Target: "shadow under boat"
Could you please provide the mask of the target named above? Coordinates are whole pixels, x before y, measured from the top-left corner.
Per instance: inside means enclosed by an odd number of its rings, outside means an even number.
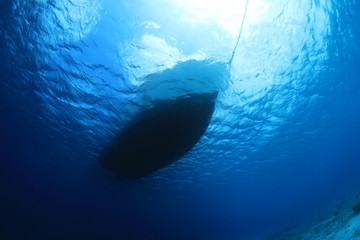
[[[179,159],[195,145],[208,127],[215,108],[215,101],[217,97],[217,91],[210,93],[205,93],[191,94],[168,100],[159,100],[155,102],[151,108],[139,113],[123,130],[112,144],[100,158],[100,162],[103,167],[108,170],[114,172],[117,178],[139,178],[151,173]]]

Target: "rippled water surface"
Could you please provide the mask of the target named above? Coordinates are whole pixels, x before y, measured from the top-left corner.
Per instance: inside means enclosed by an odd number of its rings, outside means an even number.
[[[356,0],[249,0],[247,8],[246,1],[135,0],[26,0],[9,0],[0,2],[0,134],[1,138],[0,155],[0,238],[11,239],[171,239],[263,239],[277,229],[300,220],[314,212],[325,211],[333,201],[359,186],[360,156],[359,148],[360,120],[360,3]],[[188,94],[218,91],[215,111],[208,129],[195,147],[178,161],[142,179],[117,181],[112,174],[102,169],[97,158],[133,117],[156,100],[171,99]],[[240,40],[231,60],[246,9],[246,13]]]

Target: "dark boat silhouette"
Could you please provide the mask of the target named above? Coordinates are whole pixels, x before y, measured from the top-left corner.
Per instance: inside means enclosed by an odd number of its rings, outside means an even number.
[[[100,163],[108,170],[114,172],[117,178],[140,178],[161,168],[179,159],[195,145],[207,129],[214,111],[218,91],[225,87],[230,77],[230,70],[240,38],[245,18],[248,2],[247,2],[239,34],[229,62],[214,62],[210,60],[191,60],[180,62],[175,66],[160,72],[146,75],[143,80],[144,84],[140,85],[140,105],[146,104],[150,98],[151,108],[140,113],[125,127],[121,133],[100,159]]]
[[[126,126],[117,138],[101,157],[100,162],[104,168],[115,173],[117,178],[140,178],[165,166],[179,159],[186,153],[196,144],[207,128],[211,119],[214,109],[217,92],[211,93],[192,94],[180,97],[170,100],[161,100],[156,102],[151,108],[140,113]]]

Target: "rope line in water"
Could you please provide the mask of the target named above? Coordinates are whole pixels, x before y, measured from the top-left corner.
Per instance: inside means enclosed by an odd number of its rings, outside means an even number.
[[[236,44],[232,53],[231,59],[230,59],[228,64],[230,65],[228,66],[231,66],[233,59],[234,58],[237,47],[238,46],[242,31],[244,23],[244,22],[246,15],[248,4],[249,0],[247,0],[244,13],[242,22],[239,33],[238,38]]]

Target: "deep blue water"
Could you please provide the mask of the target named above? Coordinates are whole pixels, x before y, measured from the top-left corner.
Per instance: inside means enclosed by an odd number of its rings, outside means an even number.
[[[232,62],[228,64],[235,46],[244,14],[246,1],[116,0],[1,0],[0,6],[0,239],[262,239],[277,230],[305,219],[312,214],[326,211],[335,201],[360,187],[360,1],[354,0],[249,0],[241,37]],[[99,165],[98,157],[124,126],[143,107],[158,99],[170,99],[188,93],[208,92],[219,90],[215,111],[209,127],[196,146],[180,160],[144,178],[136,180],[117,180]]]

